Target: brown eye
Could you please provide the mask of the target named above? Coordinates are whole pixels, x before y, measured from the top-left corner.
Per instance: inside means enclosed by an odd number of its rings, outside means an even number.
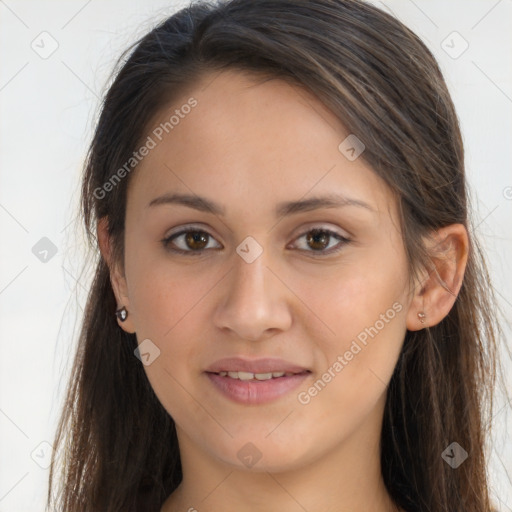
[[[308,252],[315,256],[323,256],[338,252],[343,248],[343,246],[351,242],[351,240],[329,229],[319,228],[311,229],[297,238],[301,243],[296,243],[295,247],[305,252]]]
[[[324,250],[329,244],[330,238],[332,236],[325,231],[321,230],[311,230],[307,235],[307,240],[308,246],[315,250]]]
[[[203,250],[214,248],[221,248],[220,244],[214,245],[212,247],[211,242],[215,240],[209,233],[199,230],[187,229],[189,230],[183,230],[164,239],[162,243],[166,249],[172,252],[192,254],[193,255],[201,254]]]
[[[187,233],[185,238],[185,242],[189,248],[197,250],[201,250],[205,248],[208,242],[209,235],[203,232],[197,231],[192,231]]]

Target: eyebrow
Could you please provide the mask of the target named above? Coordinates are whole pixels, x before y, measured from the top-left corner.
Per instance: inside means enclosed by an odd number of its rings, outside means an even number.
[[[277,204],[275,211],[276,217],[282,217],[298,213],[310,211],[323,208],[333,208],[349,206],[354,206],[364,208],[376,213],[375,209],[365,202],[357,199],[338,194],[327,194],[329,195],[318,196],[307,199],[283,202]],[[220,216],[225,216],[225,208],[222,206],[204,197],[191,194],[168,193],[160,196],[150,201],[147,206],[148,208],[161,205],[178,204],[200,211]]]

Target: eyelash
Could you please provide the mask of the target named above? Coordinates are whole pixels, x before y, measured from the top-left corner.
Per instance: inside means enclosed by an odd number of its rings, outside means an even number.
[[[344,246],[350,243],[351,239],[343,236],[336,232],[326,228],[311,228],[297,237],[299,239],[308,234],[314,232],[326,234],[329,236],[329,244],[330,242],[330,237],[339,240],[339,245],[336,249],[322,250],[319,251],[298,249],[307,253],[311,253],[313,257],[321,257],[337,253],[342,250]],[[186,228],[161,240],[164,247],[167,251],[184,255],[201,256],[206,251],[211,249],[193,250],[185,250],[170,247],[171,242],[175,239],[187,233],[197,233],[204,234],[213,239],[214,237],[204,230],[191,228]]]

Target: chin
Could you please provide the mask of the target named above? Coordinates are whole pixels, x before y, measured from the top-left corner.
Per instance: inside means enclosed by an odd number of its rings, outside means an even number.
[[[274,440],[265,439],[265,434],[258,438],[244,436],[244,441],[240,438],[230,439],[227,446],[219,447],[221,449],[213,454],[225,463],[237,470],[243,471],[276,473],[292,471],[313,462],[322,456],[318,449],[318,444],[311,446],[307,446],[301,441],[296,445],[289,443],[283,444]]]

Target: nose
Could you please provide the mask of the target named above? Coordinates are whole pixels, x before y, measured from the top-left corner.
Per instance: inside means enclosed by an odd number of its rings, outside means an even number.
[[[255,261],[248,263],[235,254],[234,267],[225,280],[221,299],[214,313],[214,323],[216,327],[224,331],[231,331],[233,335],[240,339],[254,341],[267,338],[281,331],[285,331],[291,326],[292,320],[289,297],[286,295],[289,291],[283,284],[267,266],[267,262],[265,250]]]

